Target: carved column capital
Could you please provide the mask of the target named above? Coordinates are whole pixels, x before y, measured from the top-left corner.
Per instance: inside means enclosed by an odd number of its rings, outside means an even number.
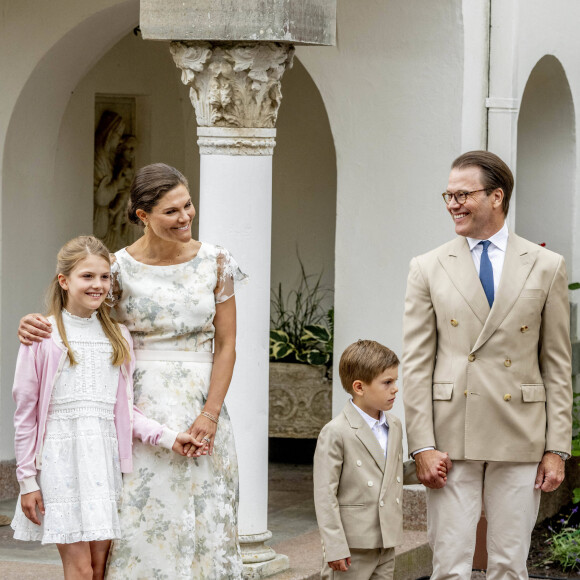
[[[258,128],[274,128],[282,97],[281,88],[281,79],[285,70],[291,67],[294,53],[294,45],[269,42],[232,42],[174,41],[169,48],[177,66],[182,72],[181,81],[190,87],[190,98],[196,112],[197,122],[200,127]]]

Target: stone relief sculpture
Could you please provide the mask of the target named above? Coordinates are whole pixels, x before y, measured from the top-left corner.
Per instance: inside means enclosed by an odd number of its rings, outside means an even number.
[[[93,234],[104,241],[111,253],[130,243],[135,239],[135,231],[126,216],[126,209],[129,197],[130,185],[134,175],[135,155],[137,140],[134,135],[125,135],[125,122],[119,113],[105,110],[100,118],[95,135],[94,190]]]

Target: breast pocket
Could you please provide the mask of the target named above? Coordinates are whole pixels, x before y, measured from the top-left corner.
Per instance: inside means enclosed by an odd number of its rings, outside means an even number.
[[[433,384],[432,393],[433,391],[433,400],[451,400],[454,386],[454,383],[450,382],[439,382]]]

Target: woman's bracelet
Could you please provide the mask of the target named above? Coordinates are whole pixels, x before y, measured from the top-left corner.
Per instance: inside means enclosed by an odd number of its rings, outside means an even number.
[[[200,415],[202,415],[207,418],[213,422],[217,425],[219,420],[219,418],[205,411],[201,411]]]

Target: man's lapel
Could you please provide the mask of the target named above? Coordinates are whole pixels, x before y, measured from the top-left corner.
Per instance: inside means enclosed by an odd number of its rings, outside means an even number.
[[[518,298],[538,255],[538,251],[529,251],[518,236],[510,232],[508,240],[501,278],[492,308],[481,332],[472,350],[476,350],[484,344],[500,325],[512,308]]]
[[[446,271],[454,285],[464,298],[482,324],[485,324],[490,312],[490,308],[477,273],[469,247],[467,240],[463,237],[459,237],[449,246],[447,254],[439,256],[439,260],[442,266]]]
[[[363,444],[383,474],[385,470],[385,459],[384,452],[370,428],[358,412],[349,400],[345,406],[343,411],[350,425],[355,431],[356,436]]]

